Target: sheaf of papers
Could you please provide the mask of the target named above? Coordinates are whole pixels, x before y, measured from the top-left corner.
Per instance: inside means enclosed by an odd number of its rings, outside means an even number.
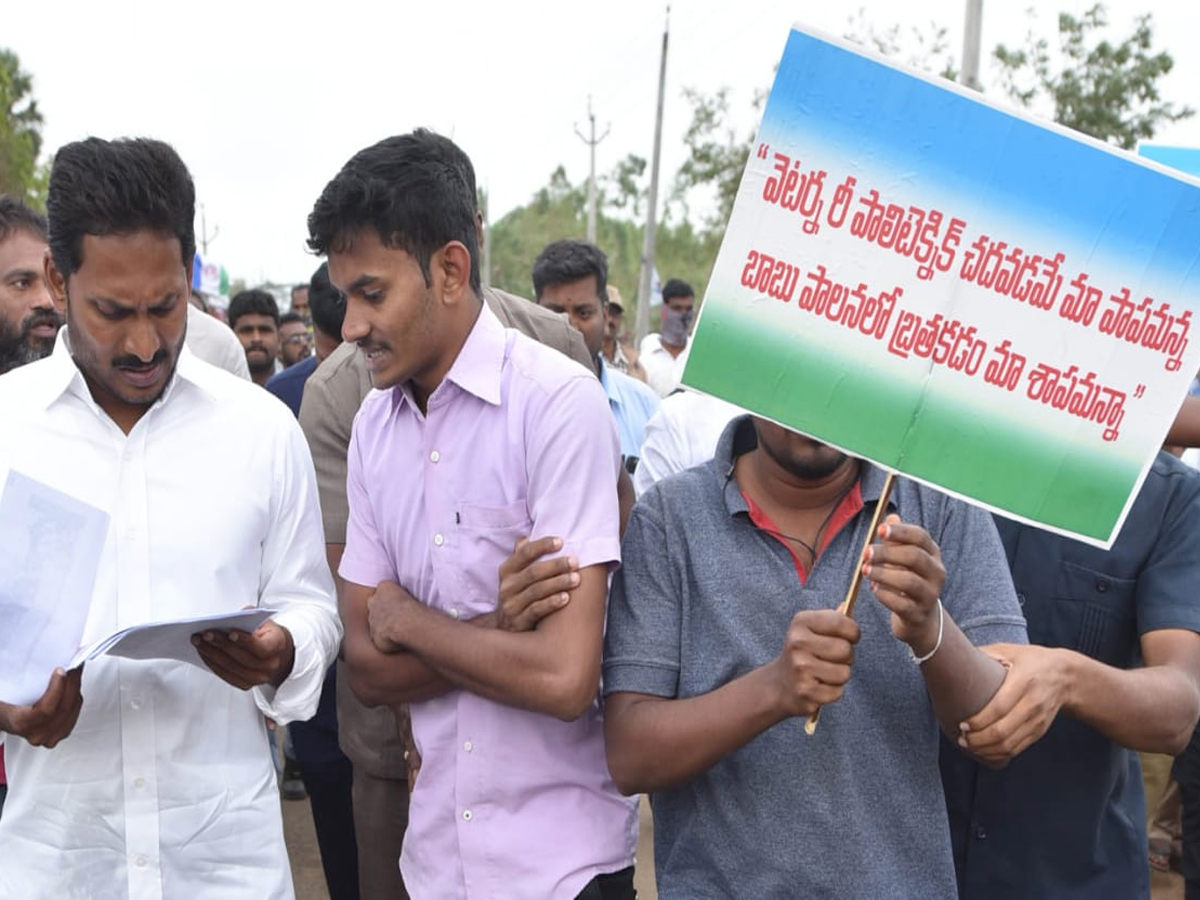
[[[190,640],[193,635],[201,632],[238,630],[252,632],[274,614],[275,610],[256,608],[232,613],[226,613],[134,626],[115,633],[79,650],[65,668],[73,668],[100,655],[106,655],[139,660],[162,659],[189,663],[208,670]]]
[[[54,669],[71,661],[83,635],[109,521],[107,513],[11,469],[0,494],[0,701],[27,705],[42,697]]]

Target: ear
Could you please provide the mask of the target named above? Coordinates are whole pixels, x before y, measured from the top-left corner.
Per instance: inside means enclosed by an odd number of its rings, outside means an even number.
[[[47,248],[44,253],[43,263],[44,267],[44,277],[51,296],[52,301],[60,313],[65,313],[67,305],[67,291],[66,278],[60,273],[55,264],[50,250]]]
[[[471,285],[471,256],[465,245],[458,241],[451,241],[441,248],[432,259],[432,267],[435,271],[435,283],[440,280],[442,302],[449,304],[459,304],[466,298],[475,298]]]

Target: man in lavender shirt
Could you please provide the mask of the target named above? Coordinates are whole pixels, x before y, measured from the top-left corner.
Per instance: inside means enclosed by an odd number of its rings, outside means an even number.
[[[351,688],[368,705],[411,703],[413,736],[422,761],[399,865],[413,898],[632,898],[637,806],[617,792],[606,767],[598,693],[607,574],[619,560],[617,497],[612,488],[620,467],[618,442],[603,390],[593,375],[571,360],[502,325],[482,301],[470,161],[450,140],[420,129],[358,152],[326,187],[309,217],[310,247],[329,258],[330,280],[348,296],[343,338],[359,343],[375,386],[356,417],[348,458],[349,523],[340,573],[347,583],[341,612],[346,629],[344,651]],[[545,600],[554,609],[531,630],[517,631],[497,608],[499,571],[520,538],[563,535],[558,555],[574,559],[566,590]]]

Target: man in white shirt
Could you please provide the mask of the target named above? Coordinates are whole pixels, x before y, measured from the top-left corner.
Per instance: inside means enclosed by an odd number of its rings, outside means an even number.
[[[218,319],[189,304],[187,333],[185,344],[192,354],[207,362],[250,381],[250,373],[242,345],[231,329]]]
[[[641,344],[639,359],[645,371],[647,383],[661,397],[666,397],[678,387],[684,366],[695,302],[694,292],[690,285],[679,279],[670,279],[662,288],[663,299],[660,332],[646,335]]]
[[[302,433],[287,408],[252,385],[196,359],[184,346],[194,239],[194,186],[183,163],[168,145],[146,140],[103,141],[93,138],[62,147],[55,156],[48,192],[51,255],[44,267],[51,293],[66,309],[67,325],[50,357],[0,377],[0,484],[13,470],[107,512],[111,516],[94,588],[88,608],[84,642],[132,625],[262,606],[278,612],[254,632],[203,632],[192,639],[206,668],[176,662],[98,657],[68,674],[56,669],[42,698],[30,706],[0,705],[11,785],[0,832],[0,898],[185,897],[291,900],[293,893],[264,715],[281,722],[310,717],[341,635],[325,558],[312,464]],[[54,577],[31,561],[30,577]],[[234,447],[234,459],[213,457]]]
[[[659,480],[712,459],[720,436],[728,422],[745,411],[718,398],[690,390],[677,390],[662,401],[658,410],[646,425],[640,460],[633,479],[636,496],[640,496]]]

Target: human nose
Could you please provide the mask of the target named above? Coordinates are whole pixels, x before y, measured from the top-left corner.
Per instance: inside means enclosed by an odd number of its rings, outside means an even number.
[[[149,316],[138,317],[132,322],[126,338],[126,350],[143,362],[150,362],[162,346],[159,334]]]
[[[342,329],[342,340],[349,342],[356,342],[364,338],[370,331],[369,325],[358,302],[348,297]]]
[[[37,278],[28,290],[28,307],[30,311],[54,311],[61,315],[65,313],[65,309],[61,309],[54,301],[47,284],[44,278]]]

